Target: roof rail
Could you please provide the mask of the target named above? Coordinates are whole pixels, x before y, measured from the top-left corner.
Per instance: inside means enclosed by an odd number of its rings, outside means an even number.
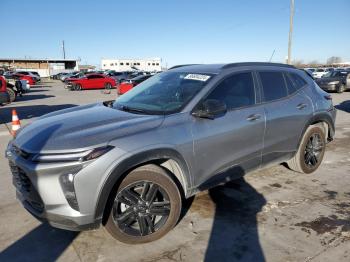
[[[291,68],[296,68],[292,65],[280,63],[261,62],[240,62],[238,63],[233,63],[227,64],[222,67],[222,69],[225,69],[234,67],[251,66],[275,66]]]
[[[168,70],[182,67],[187,66],[198,65],[200,64],[185,64],[181,65],[176,65],[168,69]]]

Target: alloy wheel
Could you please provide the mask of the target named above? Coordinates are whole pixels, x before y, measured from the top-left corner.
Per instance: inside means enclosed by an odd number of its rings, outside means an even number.
[[[315,133],[310,136],[310,137],[306,145],[304,153],[304,161],[307,166],[311,168],[315,167],[319,162],[321,156],[324,149],[324,144],[321,137],[319,133]]]
[[[114,223],[125,233],[132,236],[144,236],[149,235],[157,231],[165,224],[170,213],[170,205],[169,196],[161,186],[155,183],[148,181],[141,181],[139,182],[133,183],[124,188],[119,191],[114,201],[112,212]]]

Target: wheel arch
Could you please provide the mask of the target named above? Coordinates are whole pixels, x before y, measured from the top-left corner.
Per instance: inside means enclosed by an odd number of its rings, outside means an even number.
[[[313,117],[309,119],[304,127],[302,134],[301,132],[301,137],[299,138],[298,149],[306,131],[308,127],[312,125],[320,124],[327,125],[323,127],[325,127],[327,134],[327,141],[332,141],[335,133],[335,129],[334,122],[331,117],[331,116],[326,113],[320,113],[313,116]]]
[[[118,163],[109,175],[105,181],[98,198],[95,211],[95,218],[98,219],[102,218],[102,223],[105,223],[108,217],[108,213],[112,204],[114,190],[130,172],[138,167],[149,164],[155,164],[165,169],[177,185],[184,198],[190,196],[191,181],[189,168],[186,162],[183,158],[180,153],[173,149],[152,149],[134,155]]]

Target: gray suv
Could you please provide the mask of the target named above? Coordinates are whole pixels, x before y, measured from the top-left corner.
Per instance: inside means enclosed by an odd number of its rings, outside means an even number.
[[[112,236],[125,243],[143,243],[158,239],[174,227],[179,219],[183,201],[197,192],[239,177],[251,171],[273,164],[287,163],[290,168],[301,173],[310,173],[316,170],[321,163],[325,150],[325,144],[333,139],[336,112],[330,96],[325,92],[304,72],[288,65],[267,63],[236,63],[226,64],[178,66],[150,78],[114,101],[75,107],[47,114],[20,130],[16,138],[9,143],[6,153],[12,172],[18,198],[29,212],[41,220],[48,221],[52,226],[72,230],[82,230],[95,228],[103,224]]]

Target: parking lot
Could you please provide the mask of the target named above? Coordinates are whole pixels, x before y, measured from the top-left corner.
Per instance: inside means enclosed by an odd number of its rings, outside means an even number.
[[[42,224],[34,218],[17,202],[8,165],[3,153],[11,137],[8,130],[11,126],[11,110],[16,107],[22,126],[31,122],[42,115],[57,110],[83,104],[116,99],[116,89],[107,94],[100,90],[78,91],[74,92],[66,90],[60,81],[44,80],[41,84],[35,86],[15,103],[0,108],[0,151],[3,155],[0,159],[0,261],[169,261],[350,261],[350,92],[332,94],[334,103],[338,110],[337,115],[335,140],[327,146],[326,154],[322,166],[312,175],[303,175],[293,172],[282,166],[273,167],[249,174],[243,178],[201,193],[186,202],[182,217],[175,229],[158,241],[142,245],[128,245],[117,242],[102,228],[93,231],[73,232],[55,229],[46,224]]]

